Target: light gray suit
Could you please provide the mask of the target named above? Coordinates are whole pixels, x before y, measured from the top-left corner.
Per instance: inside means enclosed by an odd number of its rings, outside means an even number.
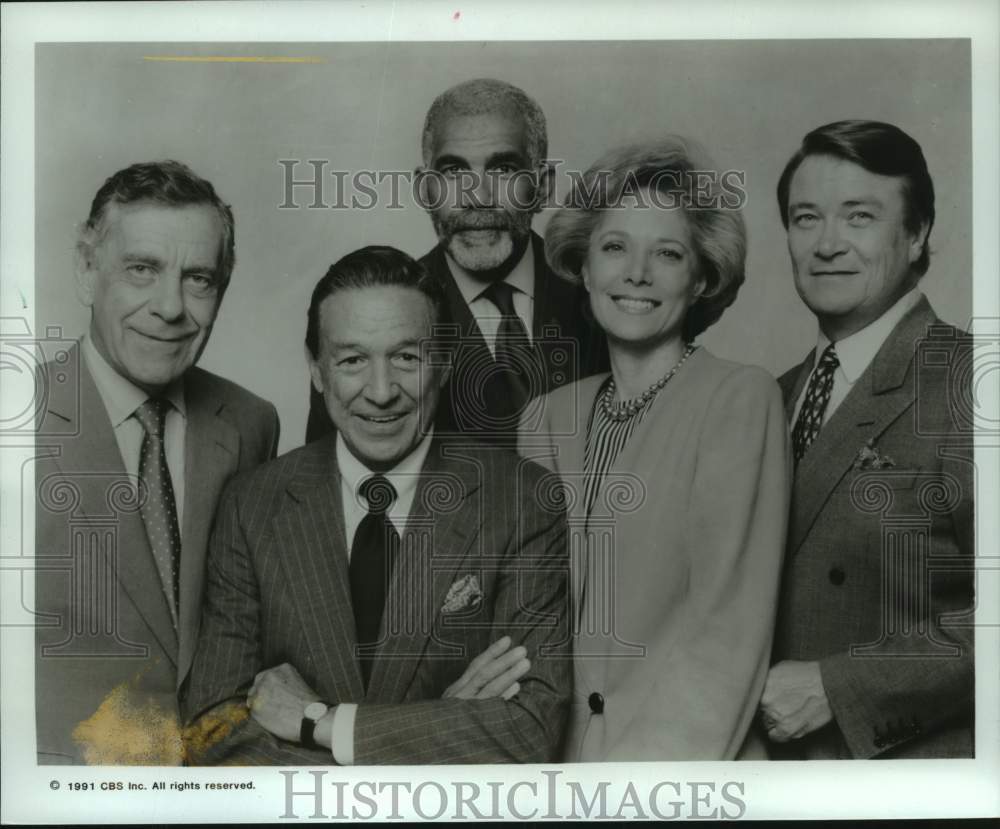
[[[552,392],[541,400],[540,428],[522,430],[520,451],[549,466],[570,493],[574,614],[574,691],[564,758],[568,761],[672,761],[764,758],[764,745],[751,727],[768,670],[790,488],[786,428],[779,389],[773,378],[761,369],[721,360],[700,347],[657,397],[605,477],[588,518],[584,496],[587,420],[606,376],[595,376]]]
[[[195,367],[185,375],[185,502],[181,560],[179,620],[175,628],[135,497],[135,480],[128,478],[107,410],[77,346],[72,347],[65,363],[46,364],[41,378],[46,394],[36,437],[36,635],[36,713],[39,763],[165,764],[180,762],[177,693],[192,663],[199,621],[208,535],[223,484],[235,473],[254,466],[275,455],[279,430],[275,407],[234,384]]]

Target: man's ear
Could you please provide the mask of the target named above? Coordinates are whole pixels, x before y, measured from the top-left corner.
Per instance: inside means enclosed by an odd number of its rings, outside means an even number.
[[[929,233],[929,225],[926,221],[922,222],[918,230],[911,239],[909,250],[909,259],[911,266],[920,258]]]
[[[543,160],[536,168],[536,181],[533,212],[538,213],[546,206],[551,205],[555,186],[555,165]]]
[[[88,307],[93,306],[96,289],[96,282],[98,274],[98,267],[96,259],[96,247],[88,238],[82,237],[77,242],[75,253],[75,275],[76,293],[81,303]]]
[[[451,375],[453,370],[453,362],[450,352],[449,354],[448,361],[439,368],[439,374],[438,383],[439,389],[443,389]]]
[[[322,374],[319,367],[318,360],[313,357],[307,344],[304,349],[304,351],[309,369],[312,384],[318,393],[324,394],[324,386],[322,378]]]
[[[437,173],[422,166],[418,166],[414,172],[414,192],[417,203],[426,211],[430,212],[436,208],[440,195],[440,183],[437,179]]]

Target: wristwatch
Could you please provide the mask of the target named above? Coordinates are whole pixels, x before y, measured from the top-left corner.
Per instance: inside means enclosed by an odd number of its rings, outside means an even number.
[[[305,747],[311,749],[316,749],[321,747],[314,741],[314,730],[317,723],[328,711],[329,707],[326,703],[319,701],[314,701],[306,706],[304,710],[300,726],[300,743]]]

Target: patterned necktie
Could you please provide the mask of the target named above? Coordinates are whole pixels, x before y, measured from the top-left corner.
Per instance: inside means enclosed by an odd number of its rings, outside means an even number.
[[[356,624],[358,653],[364,687],[367,691],[377,645],[388,585],[399,548],[399,536],[386,514],[396,500],[396,492],[392,485],[384,476],[375,475],[363,481],[358,490],[368,505],[368,512],[357,528],[352,544],[349,570],[353,610]]]
[[[179,574],[181,543],[174,493],[166,458],[164,436],[165,419],[171,404],[164,398],[151,398],[137,408],[134,414],[145,430],[140,455],[139,476],[146,490],[146,497],[141,506],[140,511],[174,621],[176,626],[179,603]]]
[[[792,432],[792,438],[795,464],[799,462],[820,431],[832,391],[835,370],[840,364],[833,343],[830,343],[823,352],[819,362],[810,379],[805,397]]]
[[[498,281],[491,284],[481,295],[494,304],[502,315],[496,337],[494,353],[495,369],[487,380],[486,394],[488,413],[493,420],[504,421],[502,427],[516,427],[519,416],[530,397],[533,356],[531,345],[525,326],[516,313],[513,301],[514,288],[506,282]]]

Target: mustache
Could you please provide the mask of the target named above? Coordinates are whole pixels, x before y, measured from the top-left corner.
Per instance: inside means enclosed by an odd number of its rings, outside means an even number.
[[[493,209],[470,209],[442,218],[442,223],[446,231],[450,233],[455,233],[467,230],[512,230],[515,226],[515,221],[506,211]]]

